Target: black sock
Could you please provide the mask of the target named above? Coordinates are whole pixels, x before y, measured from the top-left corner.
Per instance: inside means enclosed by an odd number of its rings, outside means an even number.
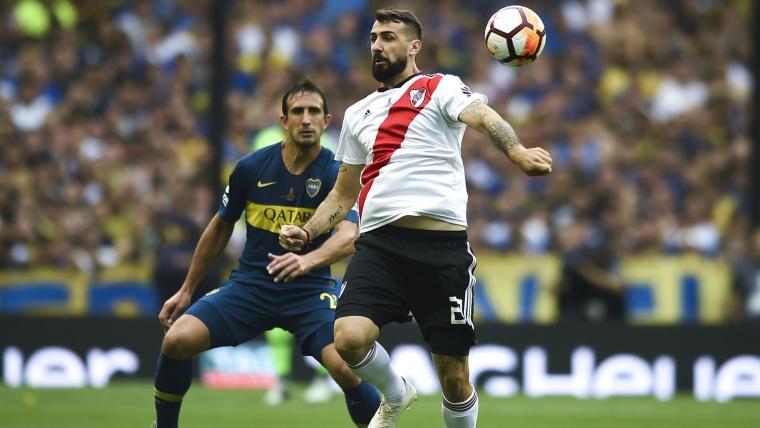
[[[162,352],[158,361],[155,377],[154,390],[157,423],[157,428],[177,428],[179,413],[183,396],[189,388],[192,380],[192,359],[181,360],[177,360],[167,357]]]

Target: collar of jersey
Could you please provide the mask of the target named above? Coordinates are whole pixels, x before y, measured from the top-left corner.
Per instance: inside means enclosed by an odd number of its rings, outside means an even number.
[[[378,87],[377,91],[379,92],[383,92],[392,89],[398,88],[402,86],[406,83],[413,78],[423,74],[425,74],[421,72],[418,72],[408,77],[402,81],[400,82],[392,88],[390,88],[383,86]]]

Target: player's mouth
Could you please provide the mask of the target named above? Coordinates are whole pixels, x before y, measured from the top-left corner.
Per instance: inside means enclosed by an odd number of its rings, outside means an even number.
[[[378,56],[374,56],[373,59],[373,64],[389,64],[389,60],[386,58]]]
[[[307,138],[312,137],[315,135],[315,132],[311,130],[304,130],[299,132],[299,136]]]

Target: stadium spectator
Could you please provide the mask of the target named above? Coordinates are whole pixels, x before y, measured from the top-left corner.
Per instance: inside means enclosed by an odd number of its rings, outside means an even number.
[[[624,318],[623,285],[622,281],[615,271],[616,267],[615,253],[603,232],[587,224],[575,224],[566,231],[566,243],[569,247],[564,256],[562,273],[559,286],[559,300],[561,319],[565,320],[597,323],[608,322],[622,322]]]
[[[540,60],[518,71],[499,65],[488,56],[482,40],[482,25],[496,8],[491,2],[418,0],[414,7],[431,32],[419,63],[424,71],[447,71],[461,76],[475,91],[486,94],[499,113],[517,125],[526,146],[545,145],[555,158],[554,178],[541,184],[495,166],[498,152],[476,141],[477,133],[465,134],[463,156],[468,175],[470,238],[475,250],[561,254],[558,244],[562,228],[592,222],[620,243],[616,257],[645,253],[678,254],[696,249],[706,257],[738,263],[726,243],[748,239],[740,225],[748,223],[749,97],[756,82],[749,67],[752,44],[747,0],[687,2],[588,0],[526,2],[545,20],[549,40]],[[184,0],[85,2],[23,0],[8,3],[0,36],[0,266],[106,267],[74,260],[87,229],[95,230],[88,239],[107,249],[105,263],[127,263],[157,254],[160,213],[176,211],[179,195],[208,184],[210,153],[206,139],[208,127],[210,37],[206,13],[209,3]],[[366,75],[367,35],[374,11],[370,1],[277,1],[233,1],[229,24],[230,106],[225,155],[227,169],[277,125],[278,96],[296,77],[306,74],[333,96],[334,125],[327,134],[336,142],[344,108],[374,88]],[[332,44],[332,50],[312,41],[312,36]]]

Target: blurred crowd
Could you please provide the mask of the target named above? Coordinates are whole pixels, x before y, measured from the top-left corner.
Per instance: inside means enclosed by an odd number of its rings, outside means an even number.
[[[490,104],[514,125],[526,146],[544,146],[555,157],[551,178],[525,178],[481,135],[468,130],[463,146],[469,193],[470,239],[475,249],[563,256],[568,278],[578,275],[614,294],[621,287],[615,276],[615,260],[623,255],[696,253],[739,266],[754,265],[749,214],[750,98],[753,86],[750,0],[604,0],[522,1],[542,17],[549,36],[539,61],[519,70],[503,67],[490,58],[483,43],[483,25],[502,4],[494,1],[414,0],[402,4],[417,13],[423,24],[423,49],[417,60],[423,71],[456,73],[474,90],[488,95]],[[76,2],[67,0],[0,1],[3,23],[0,27],[0,269],[41,265],[72,266],[87,272],[156,254],[181,270],[219,197],[212,193],[209,176],[211,153],[207,144],[211,42],[208,1],[181,0]],[[334,119],[324,143],[335,143],[345,108],[377,87],[370,74],[368,33],[377,7],[391,4],[364,0],[282,1],[230,1],[227,54],[230,64],[227,131],[224,152],[226,171],[244,154],[281,138],[278,121],[282,93],[297,79],[307,74],[325,90]],[[607,277],[585,274],[591,265]]]

